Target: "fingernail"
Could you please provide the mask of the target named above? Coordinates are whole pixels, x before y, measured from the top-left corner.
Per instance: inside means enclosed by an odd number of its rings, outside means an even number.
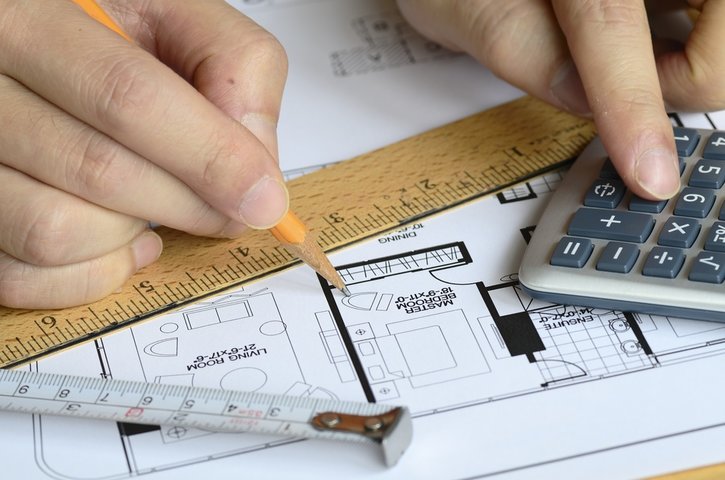
[[[288,193],[286,187],[278,180],[267,175],[259,180],[245,195],[238,210],[240,219],[244,223],[250,227],[258,229],[264,229],[269,228],[277,224],[282,217],[286,214],[288,207]]]
[[[591,112],[580,76],[575,66],[570,59],[562,65],[554,76],[551,83],[551,92],[554,98],[560,103],[561,107],[574,114],[582,116],[590,116]]]
[[[644,152],[638,159],[635,166],[635,181],[643,188],[652,195],[660,199],[666,199],[672,197],[679,191],[680,185],[680,179],[678,163],[678,159],[676,155],[668,149],[660,147],[655,147]]]
[[[146,231],[133,241],[131,246],[137,270],[141,269],[157,260],[161,254],[163,247],[163,243],[161,238],[157,234],[152,231]]]
[[[255,113],[247,113],[240,119],[240,123],[246,127],[266,148],[275,159],[278,159],[277,124],[275,120],[266,115]]]

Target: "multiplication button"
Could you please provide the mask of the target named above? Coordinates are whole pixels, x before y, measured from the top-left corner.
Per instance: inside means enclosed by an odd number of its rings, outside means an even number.
[[[555,249],[550,261],[551,265],[575,268],[581,268],[584,266],[591,255],[593,248],[591,240],[587,239],[568,237],[565,236],[560,240]]]
[[[681,217],[670,217],[663,225],[658,238],[658,245],[671,246],[683,248],[688,248],[692,246],[700,231],[701,226],[699,222],[691,218]]]

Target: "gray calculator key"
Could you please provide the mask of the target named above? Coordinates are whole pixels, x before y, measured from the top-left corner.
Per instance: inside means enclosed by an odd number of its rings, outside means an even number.
[[[584,207],[579,209],[573,216],[568,228],[568,235],[599,238],[603,239],[636,242],[643,243],[652,231],[655,222],[653,217],[647,214],[622,211],[604,210]]]
[[[664,246],[670,246],[683,248],[687,248],[691,247],[700,232],[701,226],[699,222],[691,218],[681,217],[670,217],[663,225],[659,235],[657,243]]]
[[[593,207],[608,208],[612,209],[618,206],[624,196],[626,189],[622,181],[615,179],[597,179],[588,190],[585,196],[584,203],[587,206]]]
[[[563,237],[559,242],[556,247],[550,261],[551,265],[578,268],[582,268],[590,257],[593,249],[593,243],[588,239],[567,237]]]
[[[703,152],[703,157],[708,159],[725,160],[725,132],[721,131],[716,131],[711,134],[705,145]]]
[[[700,134],[697,130],[693,129],[678,127],[673,128],[675,142],[678,155],[683,156],[691,156],[696,147],[700,138]]]
[[[694,261],[688,277],[689,280],[694,281],[721,284],[725,278],[725,253],[703,252],[698,254]]]
[[[604,163],[601,169],[599,174],[600,178],[609,179],[620,179],[619,175],[610,158],[607,158]]]
[[[725,252],[725,223],[721,222],[714,222],[710,229],[706,238],[705,243],[704,249],[710,251]]]
[[[654,247],[649,254],[645,262],[643,269],[642,274],[646,276],[650,276],[668,278],[675,278],[679,272],[685,259],[684,253],[681,249],[669,247]]]
[[[707,188],[718,189],[725,183],[725,165],[722,161],[707,159],[700,159],[693,169],[688,183],[690,186]]]
[[[666,200],[656,201],[643,199],[634,195],[630,198],[629,209],[632,211],[650,213],[659,213],[663,210],[666,205],[668,201]]]
[[[679,215],[692,217],[703,218],[710,212],[715,201],[715,194],[713,190],[691,187],[685,187],[680,193],[674,211],[675,215]]]
[[[596,265],[597,270],[620,273],[626,273],[630,272],[639,255],[639,249],[636,244],[617,242],[609,242],[603,251]]]

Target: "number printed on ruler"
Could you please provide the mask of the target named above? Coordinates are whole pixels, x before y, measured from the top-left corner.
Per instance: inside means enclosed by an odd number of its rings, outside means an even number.
[[[572,160],[594,136],[593,123],[569,115],[532,98],[526,97],[296,179],[288,183],[293,208],[316,235],[321,246],[328,250],[351,244],[520,182]],[[159,261],[142,270],[118,293],[91,305],[57,311],[18,311],[0,308],[0,366],[18,365],[79,341],[92,338],[119,326],[158,314],[227,288],[260,278],[294,264],[297,260],[265,231],[254,231],[235,241],[201,238],[162,228],[157,231],[164,239],[164,252]]]

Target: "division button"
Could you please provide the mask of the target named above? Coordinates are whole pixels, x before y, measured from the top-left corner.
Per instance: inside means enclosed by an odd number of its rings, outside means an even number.
[[[684,253],[681,249],[668,247],[654,247],[646,259],[643,269],[642,274],[648,276],[668,278],[672,278],[676,277],[680,270],[684,261],[685,257]]]

